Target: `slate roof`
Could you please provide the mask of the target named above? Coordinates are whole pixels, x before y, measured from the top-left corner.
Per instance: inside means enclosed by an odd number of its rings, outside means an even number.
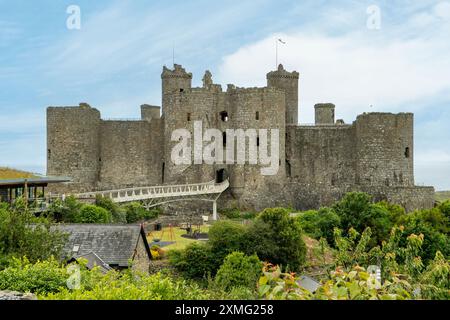
[[[97,255],[93,252],[90,253],[78,256],[75,257],[70,260],[69,259],[69,263],[74,261],[78,261],[78,259],[82,258],[87,260],[87,262],[86,267],[90,270],[94,269],[93,268],[98,266],[103,273],[105,273],[113,269]]]
[[[91,254],[94,253],[103,261],[110,266],[115,265],[121,267],[129,267],[129,260],[133,258],[140,237],[142,237],[150,258],[148,245],[142,225],[96,224],[62,224],[51,226],[55,229],[68,234],[68,239],[63,250],[65,257],[69,259]]]

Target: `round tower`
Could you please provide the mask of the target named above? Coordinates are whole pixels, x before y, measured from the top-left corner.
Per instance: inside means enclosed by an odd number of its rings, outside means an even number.
[[[273,71],[267,74],[267,83],[268,87],[272,87],[276,88],[281,89],[285,91],[286,103],[286,124],[298,124],[298,91],[299,73],[295,71],[289,72],[285,70],[282,64],[280,64],[277,71]]]

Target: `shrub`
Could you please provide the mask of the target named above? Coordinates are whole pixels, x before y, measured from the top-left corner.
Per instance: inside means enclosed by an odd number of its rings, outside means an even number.
[[[71,223],[75,222],[77,216],[82,206],[82,204],[73,196],[69,196],[63,201],[59,199],[55,200],[49,207],[46,213],[49,217],[53,218],[55,221],[60,222]]]
[[[71,290],[64,288],[58,292],[40,296],[39,299],[54,300],[197,300],[205,300],[209,298],[209,294],[203,290],[196,284],[185,281],[175,280],[160,274],[149,275],[143,274],[138,275],[130,272],[121,273],[111,270],[108,274],[98,277],[96,282],[89,289],[83,286],[78,290]]]
[[[448,200],[439,205],[439,209],[444,215],[445,216],[450,220],[450,200]]]
[[[258,279],[262,272],[263,265],[256,255],[250,256],[246,256],[240,252],[233,252],[225,258],[224,262],[218,271],[215,280],[218,285],[223,289],[228,291],[229,290],[240,287],[247,288],[254,290]]]
[[[128,204],[124,206],[124,209],[126,213],[126,219],[128,223],[133,223],[145,220],[148,220],[156,218],[160,213],[160,209],[156,208],[151,210],[146,210],[141,203],[137,202],[133,202]]]
[[[0,207],[0,258],[2,256],[0,268],[8,264],[8,257],[14,256],[17,257],[27,256],[33,262],[47,259],[52,256],[59,257],[66,238],[61,232],[50,230],[50,221],[45,218],[37,218],[18,204],[15,209],[4,206]]]
[[[112,218],[110,212],[103,208],[93,205],[83,205],[79,213],[76,217],[75,222],[78,223],[110,223]]]
[[[447,258],[450,254],[450,243],[449,239],[446,235],[439,232],[429,223],[422,221],[419,219],[412,219],[409,223],[405,225],[405,230],[406,234],[424,234],[424,239],[422,247],[421,256],[426,265],[433,259],[438,251],[442,252]],[[403,237],[402,243],[407,240]]]
[[[47,261],[39,262],[32,264],[25,258],[23,259],[13,259],[11,262],[9,267],[2,271],[0,271],[0,290],[9,290],[23,292],[27,292],[43,294],[44,293],[58,292],[62,287],[66,286],[66,282],[68,275],[65,268],[61,267],[60,264],[53,259]]]
[[[244,244],[246,232],[246,227],[240,224],[234,222],[228,221],[218,221],[209,229],[208,236],[209,240],[208,243],[215,258],[217,269],[222,264],[225,257],[229,254],[235,251],[242,251],[244,248]]]
[[[335,213],[333,209],[329,208],[322,208],[318,211],[307,211],[300,214],[297,219],[302,227],[302,230],[310,236],[316,239],[325,238],[330,245],[334,245],[334,237],[333,232],[334,228],[340,227],[340,220],[339,216]]]
[[[96,198],[95,205],[97,206],[105,209],[111,213],[111,218],[113,223],[118,223],[122,224],[127,223],[126,214],[124,210],[117,204],[113,202],[110,198],[106,198],[98,195]]]
[[[300,213],[297,218],[297,219],[301,227],[303,232],[304,232],[313,238],[318,239],[321,237],[321,233],[317,226],[318,224],[319,217],[318,215],[318,211],[314,210],[311,210]]]
[[[220,213],[220,214],[228,219],[237,219],[241,217],[241,213],[239,209],[237,208],[230,208],[226,209],[222,209]]]
[[[246,238],[246,254],[256,254],[261,260],[284,266],[287,270],[298,271],[305,261],[306,255],[306,246],[302,238],[302,232],[299,223],[293,218],[289,216],[289,210],[281,208],[267,209],[263,211],[249,228]]]
[[[211,274],[214,274],[217,270],[215,261],[209,246],[204,244],[192,243],[183,250],[172,250],[168,252],[170,264],[183,274],[185,277],[193,279],[201,279]]]
[[[374,246],[380,243],[387,238],[389,232],[393,225],[390,212],[385,206],[378,204],[372,204],[370,196],[365,193],[353,192],[345,195],[343,199],[337,203],[333,208],[341,220],[341,227],[345,230],[349,230],[352,228],[359,232],[363,232],[369,226],[372,230],[373,235],[370,246]]]

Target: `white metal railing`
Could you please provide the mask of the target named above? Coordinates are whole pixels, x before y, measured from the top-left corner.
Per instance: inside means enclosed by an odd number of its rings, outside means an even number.
[[[76,194],[75,197],[82,199],[90,199],[99,196],[112,199],[115,202],[126,202],[143,200],[161,198],[188,196],[210,194],[221,193],[229,187],[229,181],[227,180],[221,183],[216,183],[212,181],[204,183],[179,185],[155,186],[131,188],[112,190],[92,192]]]

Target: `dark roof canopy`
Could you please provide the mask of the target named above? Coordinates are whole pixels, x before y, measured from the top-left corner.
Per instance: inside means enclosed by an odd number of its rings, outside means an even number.
[[[68,239],[63,250],[66,259],[74,258],[94,253],[103,261],[111,266],[114,265],[121,267],[129,267],[129,260],[133,258],[139,241],[142,237],[150,260],[150,252],[144,229],[141,225],[99,224],[62,224],[50,227],[68,234]]]
[[[1,180],[0,178],[0,187],[5,186],[23,186],[26,182],[29,186],[38,185],[46,185],[52,183],[61,183],[68,182],[72,181],[71,178],[65,177],[46,177],[42,176],[44,177],[23,178],[17,179],[11,179]]]

